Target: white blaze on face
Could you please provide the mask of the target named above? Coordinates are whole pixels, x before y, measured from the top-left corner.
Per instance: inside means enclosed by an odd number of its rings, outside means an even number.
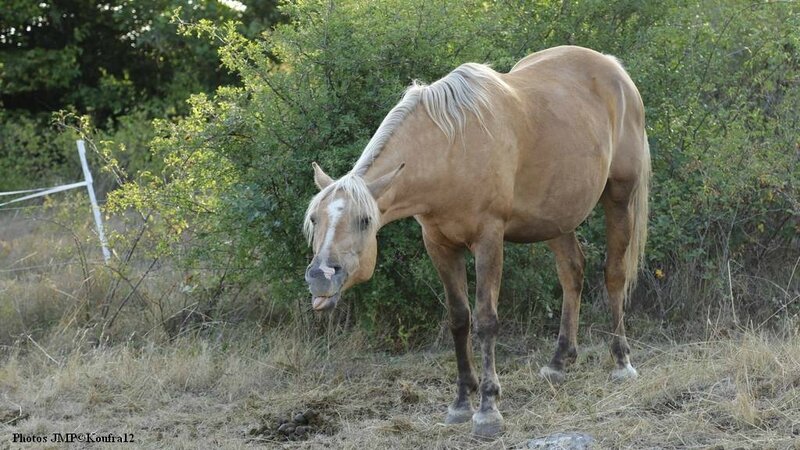
[[[323,243],[320,250],[320,260],[322,261],[319,268],[323,273],[326,279],[330,280],[335,273],[335,269],[328,267],[327,262],[330,250],[334,237],[337,225],[343,213],[345,206],[345,201],[342,199],[335,199],[327,206],[328,220],[328,226]]]

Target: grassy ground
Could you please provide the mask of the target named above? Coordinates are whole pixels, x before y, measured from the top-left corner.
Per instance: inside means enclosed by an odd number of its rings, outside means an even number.
[[[538,368],[550,358],[554,338],[508,331],[498,341],[498,371],[503,390],[500,408],[506,419],[506,433],[496,441],[484,442],[470,438],[470,424],[445,426],[442,421],[455,390],[455,360],[448,335],[423,349],[397,355],[378,352],[355,331],[344,331],[304,313],[295,326],[267,327],[267,314],[233,304],[228,318],[251,317],[202,323],[201,331],[183,332],[171,340],[166,324],[192,309],[197,292],[184,274],[163,267],[138,283],[138,271],[128,266],[121,285],[102,265],[91,262],[100,256],[89,224],[62,226],[76,222],[62,212],[37,218],[17,215],[0,219],[0,410],[0,448],[58,448],[55,444],[14,444],[14,434],[50,436],[54,433],[132,434],[137,448],[240,448],[249,447],[330,448],[516,448],[533,438],[564,431],[580,431],[594,436],[598,448],[705,448],[728,449],[800,448],[800,338],[797,315],[788,311],[797,298],[793,268],[769,296],[760,290],[779,324],[768,332],[759,326],[739,327],[747,318],[723,309],[703,317],[694,316],[666,325],[635,311],[628,320],[640,379],[620,385],[609,381],[611,366],[607,345],[606,307],[587,301],[583,318],[601,317],[599,324],[583,324],[579,359],[563,385],[552,387],[538,378]],[[690,283],[676,283],[655,293],[664,311],[676,311],[674,304],[688,304],[700,291]],[[309,427],[301,440],[291,441],[277,431],[279,424],[300,412],[308,413]],[[102,327],[115,312],[92,318],[113,295],[128,302],[111,330]],[[745,292],[734,275],[722,292]],[[117,444],[101,444],[97,447],[119,448]],[[720,295],[722,307],[730,303]]]
[[[594,435],[599,448],[800,448],[800,338],[797,334],[781,337],[750,333],[691,342],[637,342],[633,354],[641,375],[638,381],[615,385],[607,379],[611,364],[602,336],[585,335],[582,353],[564,385],[551,387],[537,377],[538,367],[549,356],[550,344],[504,336],[497,365],[503,389],[502,408],[508,431],[495,442],[479,442],[471,439],[469,425],[443,426],[445,409],[454,392],[455,359],[449,348],[437,348],[395,356],[369,352],[357,334],[342,334],[311,338],[288,332],[270,331],[242,335],[219,333],[212,338],[184,338],[167,345],[94,347],[78,337],[68,346],[53,343],[54,350],[30,342],[15,346],[0,367],[0,398],[3,406],[0,448],[9,447],[13,433],[42,434],[61,432],[133,433],[139,448],[239,448],[253,446],[273,446],[331,448],[498,448],[518,446],[531,438],[561,431],[579,431]],[[314,413],[308,441],[290,442],[274,431],[280,419],[308,409]]]

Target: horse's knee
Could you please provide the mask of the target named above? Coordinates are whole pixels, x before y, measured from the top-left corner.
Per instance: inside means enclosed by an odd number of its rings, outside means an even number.
[[[468,331],[471,324],[471,313],[467,301],[463,302],[455,302],[450,304],[449,309],[449,323],[451,331],[455,333],[458,332]]]
[[[494,311],[477,315],[475,323],[475,332],[479,339],[493,338],[497,335],[499,324],[497,313]]]

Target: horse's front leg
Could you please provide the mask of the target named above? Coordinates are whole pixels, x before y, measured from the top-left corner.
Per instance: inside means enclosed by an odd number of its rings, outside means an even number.
[[[464,248],[457,246],[440,245],[434,242],[423,233],[426,248],[444,286],[450,320],[450,327],[454,341],[458,372],[456,398],[449,407],[445,423],[451,424],[467,422],[472,418],[474,412],[470,396],[478,389],[478,381],[475,375],[472,364],[472,347],[470,335],[471,317],[470,308],[467,293],[467,282],[464,253]]]
[[[501,390],[495,367],[495,345],[498,328],[497,303],[499,294],[502,273],[503,257],[503,246],[502,231],[495,236],[490,236],[475,245],[473,249],[476,263],[477,288],[476,305],[476,332],[481,344],[483,368],[482,379],[480,385],[480,404],[479,409],[473,417],[473,435],[484,437],[491,437],[500,433],[503,428],[503,418],[497,407],[497,403]]]

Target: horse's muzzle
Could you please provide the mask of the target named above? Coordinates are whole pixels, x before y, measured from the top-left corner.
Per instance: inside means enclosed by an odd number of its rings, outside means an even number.
[[[313,261],[308,267],[305,274],[305,279],[308,284],[312,297],[312,308],[317,311],[331,310],[335,307],[340,297],[341,289],[346,279],[346,272],[342,267],[332,263],[330,266]]]

